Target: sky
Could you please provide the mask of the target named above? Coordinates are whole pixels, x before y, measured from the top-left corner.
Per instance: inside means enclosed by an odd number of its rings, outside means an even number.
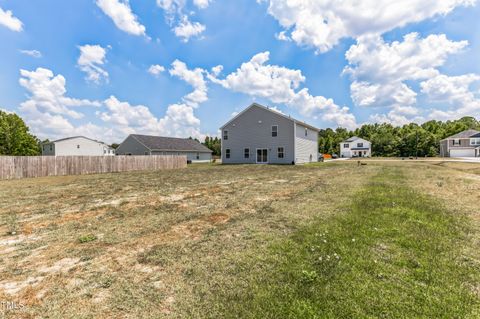
[[[385,122],[400,125],[411,122],[457,119],[463,116],[480,117],[480,8],[477,0],[195,0],[0,0],[0,109],[20,115],[38,138],[51,140],[76,135],[83,135],[110,143],[121,142],[131,133],[184,137],[217,136],[219,127],[253,102],[261,103],[320,128],[341,127],[352,129],[366,123]]]

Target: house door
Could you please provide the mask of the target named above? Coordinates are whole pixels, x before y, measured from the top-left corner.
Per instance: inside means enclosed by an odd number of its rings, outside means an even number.
[[[363,153],[362,155],[362,151],[359,151],[359,157],[362,157]]]
[[[257,154],[256,163],[263,164],[268,163],[268,150],[266,149],[257,149]]]

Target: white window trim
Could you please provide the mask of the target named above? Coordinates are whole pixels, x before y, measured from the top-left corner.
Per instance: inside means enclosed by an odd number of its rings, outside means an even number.
[[[271,136],[273,137],[278,137],[278,125],[272,125],[271,128]],[[274,126],[276,128],[276,132],[275,130],[276,135],[274,136],[273,136],[274,130],[273,131]]]
[[[278,147],[277,148],[277,158],[280,159],[285,159],[285,148],[284,146],[280,146]],[[279,149],[282,148],[282,151],[283,157],[279,157],[280,152]]]
[[[230,159],[231,157],[231,150],[232,149],[229,148],[225,149],[225,157],[226,159]],[[227,158],[227,154],[228,152],[228,156]]]
[[[308,128],[305,128],[305,136],[308,136]]]
[[[470,145],[475,146],[479,146],[480,144],[480,138],[471,138],[470,141]]]
[[[223,130],[222,140],[228,140],[229,134],[228,135],[229,131],[227,130]]]

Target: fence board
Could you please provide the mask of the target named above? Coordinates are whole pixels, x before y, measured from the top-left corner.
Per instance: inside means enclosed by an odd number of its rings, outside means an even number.
[[[49,176],[74,175],[121,172],[140,170],[156,170],[185,168],[187,165],[187,160],[186,156],[166,155],[153,155],[151,156],[23,156],[0,156],[0,180],[7,179],[16,179]]]

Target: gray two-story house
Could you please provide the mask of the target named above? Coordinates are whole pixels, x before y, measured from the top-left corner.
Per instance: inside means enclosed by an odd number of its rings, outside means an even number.
[[[446,138],[440,141],[440,155],[443,157],[480,157],[480,131],[469,129],[456,134]]]
[[[233,118],[221,127],[222,141],[221,145],[222,163],[227,164],[239,164],[243,163],[260,164],[298,164],[318,161],[318,129],[312,126],[264,106],[254,103]]]

